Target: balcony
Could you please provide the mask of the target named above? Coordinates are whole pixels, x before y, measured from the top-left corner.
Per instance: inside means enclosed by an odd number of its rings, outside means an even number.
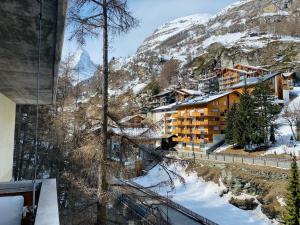
[[[218,117],[220,116],[220,112],[210,111],[207,113],[207,116]]]
[[[181,141],[185,143],[190,143],[191,139],[190,137],[185,137],[187,138],[182,138],[182,140]]]
[[[177,122],[172,122],[172,126],[179,126],[183,123],[180,121],[175,121]]]
[[[193,120],[192,125],[197,126],[204,126],[208,125],[208,121],[200,121],[196,120],[198,121],[194,121]]]
[[[173,136],[172,141],[177,142],[181,142],[182,138],[180,137],[174,137]]]
[[[172,118],[178,118],[176,119],[181,118],[181,114],[180,113],[176,113],[172,115]]]
[[[220,121],[208,121],[208,125],[211,126],[216,126],[220,125]]]
[[[185,129],[181,132],[184,134],[190,134],[191,133],[190,129]]]
[[[23,207],[28,209],[32,206],[33,186],[32,181],[22,181],[18,182],[8,182],[0,183],[0,207],[1,211],[0,214],[0,218],[1,224],[16,224],[29,225],[32,215],[31,213],[26,213],[25,217],[22,218]],[[56,179],[47,179],[45,180],[38,180],[36,183],[36,200],[37,210],[34,225],[59,225],[59,220],[58,207],[56,185]]]
[[[191,116],[190,112],[187,112],[183,114],[183,118],[190,118]]]
[[[185,126],[190,126],[191,124],[191,122],[189,121],[186,121],[182,122],[182,125]]]
[[[176,135],[180,133],[181,133],[181,129],[176,129],[172,131],[172,134],[176,134]]]

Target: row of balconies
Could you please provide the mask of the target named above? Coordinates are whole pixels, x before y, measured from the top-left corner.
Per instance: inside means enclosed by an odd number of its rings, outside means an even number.
[[[187,135],[192,134],[199,135],[204,134],[204,135],[208,134],[208,129],[181,129],[180,128],[172,130],[172,134],[189,134]]]
[[[204,144],[209,142],[208,138],[193,138],[193,139],[190,137],[174,137],[172,140],[176,142],[190,143],[199,144]]]
[[[206,121],[193,120],[195,121],[190,122],[192,121],[177,121],[167,124],[167,126],[215,126],[220,124],[220,121],[212,121],[204,120]]]
[[[213,116],[215,117],[220,116],[220,112],[208,111],[201,112],[197,111],[192,111],[194,112],[186,112],[182,114],[179,112],[175,114],[172,115],[172,118],[178,119],[183,118],[200,117],[207,116]]]

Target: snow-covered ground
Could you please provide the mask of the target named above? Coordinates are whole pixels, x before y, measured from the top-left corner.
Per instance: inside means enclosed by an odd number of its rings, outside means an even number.
[[[171,191],[169,195],[172,200],[209,219],[221,225],[234,225],[238,224],[247,225],[253,224],[258,225],[262,225],[279,224],[275,221],[270,221],[261,211],[260,205],[254,211],[244,211],[232,205],[228,202],[233,195],[230,193],[224,195],[220,198],[220,194],[225,188],[224,184],[218,185],[212,182],[205,182],[203,179],[199,178],[195,172],[186,173],[185,167],[175,163],[166,167],[185,178],[185,184],[181,183],[179,179],[175,179],[174,182],[175,187],[173,191],[169,185],[162,186],[153,188],[154,191],[164,196],[167,196],[167,191]],[[148,172],[145,176],[136,178],[133,180],[141,185],[146,187],[154,185],[164,181],[169,181],[168,175],[162,167],[158,165]],[[251,197],[248,195],[242,195],[241,198],[246,198]]]
[[[265,154],[290,154],[290,153],[294,154],[299,157],[300,153],[300,142],[295,142],[295,146],[292,145],[290,140],[293,135],[292,131],[286,120],[281,116],[279,116],[279,117],[276,121],[276,122],[279,126],[278,130],[277,130],[275,135],[276,139],[276,143],[274,147],[270,148]],[[295,110],[299,110],[300,104],[300,87],[295,87],[293,91],[292,90],[292,94],[296,96],[293,100],[289,102],[287,106],[290,110],[294,111]],[[294,125],[293,129],[295,134],[296,134],[296,129]],[[283,111],[279,114],[281,115],[283,114],[284,108]]]
[[[233,145],[230,145],[225,143],[219,147],[213,152],[218,153],[219,153],[224,151],[231,147],[233,147]]]

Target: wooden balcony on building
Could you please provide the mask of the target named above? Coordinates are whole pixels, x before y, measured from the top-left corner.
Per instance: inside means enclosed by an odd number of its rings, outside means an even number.
[[[206,115],[206,116],[219,117],[220,116],[220,112],[209,111]]]
[[[172,114],[172,118],[180,118],[181,116],[181,114],[179,113],[174,113],[176,114]]]
[[[197,126],[204,126],[208,125],[208,121],[202,121],[196,120],[192,122],[192,125]]]
[[[208,130],[207,129],[194,129],[193,131],[192,129],[192,134],[199,135],[204,134],[202,135],[206,135],[208,132]]]
[[[191,124],[191,122],[189,121],[186,121],[182,122],[182,125],[185,126],[190,126]]]
[[[195,117],[200,117],[201,115],[201,113],[196,111],[192,113],[192,116]]]
[[[220,125],[220,121],[208,121],[208,125],[211,126],[216,126]]]
[[[191,139],[190,137],[185,137],[187,138],[182,138],[181,141],[185,143],[190,143]]]
[[[172,134],[177,134],[181,133],[181,129],[174,129],[173,131],[172,129]]]
[[[187,112],[183,113],[183,118],[190,118],[191,116],[190,112]]]
[[[174,121],[176,122],[172,122],[172,126],[180,126],[181,125],[181,121]]]
[[[185,134],[190,134],[191,133],[190,129],[183,129],[182,133]]]
[[[177,142],[181,142],[182,138],[180,137],[174,137],[173,136],[172,141]]]

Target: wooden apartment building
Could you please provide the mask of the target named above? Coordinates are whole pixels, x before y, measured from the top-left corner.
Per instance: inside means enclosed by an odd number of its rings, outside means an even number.
[[[263,75],[269,72],[268,70],[258,67],[243,65],[238,64],[231,68],[224,68],[216,69],[216,74],[218,75],[219,87],[220,91],[225,91],[230,90],[231,86],[240,82],[247,78],[258,77]]]
[[[240,94],[234,91],[205,97],[199,97],[175,106],[176,112],[171,115],[171,121],[166,125],[171,127],[170,133],[177,136],[173,137],[173,141],[178,142],[178,147],[180,150],[197,151],[208,151],[210,148],[224,140],[225,121],[226,115],[234,103],[238,103]]]

